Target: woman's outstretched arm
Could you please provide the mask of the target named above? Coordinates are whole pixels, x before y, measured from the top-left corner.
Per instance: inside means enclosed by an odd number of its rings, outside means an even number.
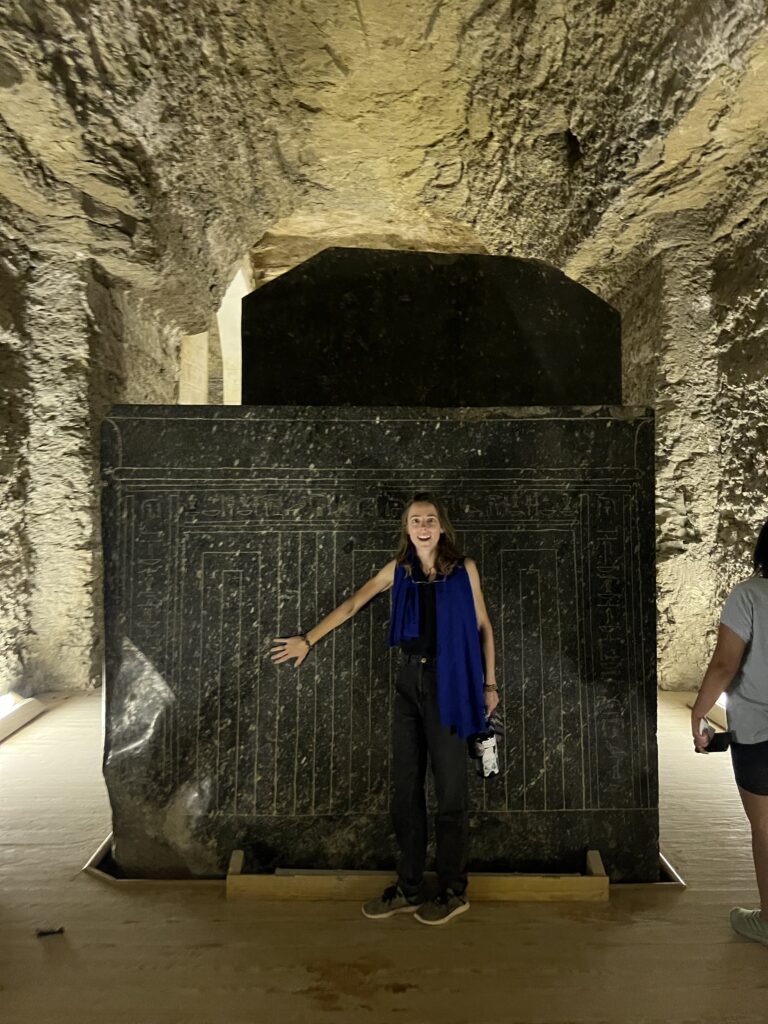
[[[376,595],[392,587],[396,563],[393,559],[359,589],[304,634],[305,638],[299,635],[274,639],[271,653],[273,662],[278,664],[295,659],[294,664],[296,668],[302,664],[312,646],[337,627],[351,618]]]
[[[465,565],[470,581],[484,665],[484,700],[487,717],[491,715],[499,702],[495,673],[495,651],[493,631],[486,607],[480,581],[478,569],[473,559],[465,558]]]
[[[691,715],[691,727],[695,746],[703,750],[709,742],[709,737],[699,731],[699,724],[731,682],[740,668],[746,647],[745,641],[734,631],[722,623],[719,627],[717,643],[694,704]]]

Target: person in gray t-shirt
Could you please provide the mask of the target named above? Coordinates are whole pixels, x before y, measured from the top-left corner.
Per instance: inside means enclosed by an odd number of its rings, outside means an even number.
[[[761,903],[760,909],[735,908],[731,912],[731,925],[739,934],[768,946],[768,520],[759,533],[753,557],[754,575],[733,588],[722,609],[717,643],[692,710],[692,733],[696,749],[706,752],[712,734],[702,731],[702,720],[723,692],[727,691],[727,715],[735,777],[752,832],[752,844],[756,876]]]

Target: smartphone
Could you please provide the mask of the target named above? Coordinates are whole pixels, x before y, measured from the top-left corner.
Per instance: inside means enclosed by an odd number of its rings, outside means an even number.
[[[729,749],[731,741],[731,733],[727,731],[721,732],[716,732],[707,719],[702,719],[699,726],[700,732],[708,734],[710,738],[706,748],[701,749],[697,747],[695,749],[698,753],[723,752]]]
[[[712,752],[721,752],[726,751],[729,749],[731,741],[731,732],[716,732],[710,739],[710,741],[706,748],[707,751]]]

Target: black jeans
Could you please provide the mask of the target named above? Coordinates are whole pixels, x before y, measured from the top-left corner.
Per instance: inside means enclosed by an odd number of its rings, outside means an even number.
[[[431,761],[437,805],[436,828],[436,865],[440,891],[450,888],[461,895],[467,886],[468,807],[467,764],[467,743],[440,723],[437,704],[434,663],[431,659],[425,663],[412,654],[402,665],[397,679],[393,715],[393,782],[392,819],[400,850],[398,865],[398,882],[406,896],[417,895],[422,885],[427,843],[427,816],[425,790],[427,758]]]

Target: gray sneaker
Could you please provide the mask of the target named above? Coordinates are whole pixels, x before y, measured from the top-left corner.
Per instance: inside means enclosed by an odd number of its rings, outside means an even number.
[[[387,887],[381,896],[369,901],[362,906],[363,915],[372,919],[384,919],[399,913],[412,913],[422,907],[423,901],[422,896],[407,897],[397,884]]]
[[[768,922],[762,917],[759,909],[749,910],[737,907],[732,910],[730,916],[730,923],[734,931],[748,939],[768,946]]]
[[[426,925],[441,925],[446,923],[451,919],[469,909],[470,905],[468,900],[463,896],[457,894],[449,889],[434,900],[424,904],[415,914],[416,920]]]

